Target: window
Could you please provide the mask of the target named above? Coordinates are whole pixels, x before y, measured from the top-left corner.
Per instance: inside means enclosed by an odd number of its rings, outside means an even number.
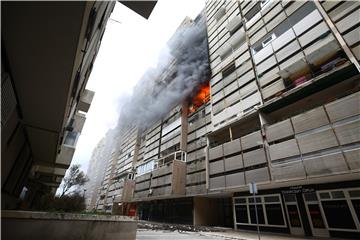
[[[262,42],[262,46],[263,48],[267,46],[268,44],[276,38],[276,36],[273,32],[270,37],[269,35],[269,37],[267,38]]]
[[[222,73],[222,77],[224,78],[228,76],[235,71],[236,67],[235,66],[235,62],[233,62],[231,63],[223,69]]]
[[[260,13],[261,7],[261,3],[260,1],[256,3],[252,9],[247,12],[244,16],[244,17],[246,20],[247,21],[248,21],[253,18],[256,14]]]
[[[280,194],[275,194],[271,195],[256,196],[256,207],[257,211],[255,209],[254,197],[234,197],[235,213],[235,218],[236,224],[241,225],[252,225],[256,224],[256,211],[258,215],[259,224],[263,226],[267,226],[286,227],[283,208],[280,198]]]
[[[66,136],[64,144],[67,145],[74,146],[77,138],[78,134],[77,132],[68,132],[67,136]]]
[[[344,229],[356,229],[355,223],[354,222],[348,205],[346,200],[337,200],[333,201],[323,201],[322,204],[329,228]]]
[[[139,176],[152,171],[154,168],[154,160],[151,160],[143,164],[138,166],[136,171],[136,175]]]

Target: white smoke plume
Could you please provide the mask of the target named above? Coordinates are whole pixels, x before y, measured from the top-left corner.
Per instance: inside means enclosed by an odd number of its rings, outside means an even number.
[[[209,79],[210,72],[209,68],[208,45],[207,41],[206,20],[204,13],[201,13],[191,24],[182,24],[177,30],[160,55],[157,67],[154,69],[149,69],[142,77],[134,89],[133,94],[122,106],[118,125],[138,124],[137,126],[145,128],[154,122],[162,118],[171,108],[180,103],[189,97],[199,85]]]

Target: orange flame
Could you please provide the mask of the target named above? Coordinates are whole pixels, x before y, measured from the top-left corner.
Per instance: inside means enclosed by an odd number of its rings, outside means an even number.
[[[201,106],[206,103],[210,100],[210,89],[209,82],[206,82],[206,84],[200,86],[200,89],[196,95],[192,98],[189,108],[189,113],[193,113],[194,112]]]

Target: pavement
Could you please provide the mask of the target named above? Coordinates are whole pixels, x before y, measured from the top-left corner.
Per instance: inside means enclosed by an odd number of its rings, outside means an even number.
[[[143,229],[138,229],[137,234],[137,240],[258,240],[258,236],[256,232],[248,232],[229,230],[224,231],[220,232],[206,232],[202,231],[198,232],[180,231],[159,230]],[[312,238],[296,237],[288,235],[275,234],[261,233],[261,240],[287,240],[302,239],[307,240],[322,239],[324,238]]]

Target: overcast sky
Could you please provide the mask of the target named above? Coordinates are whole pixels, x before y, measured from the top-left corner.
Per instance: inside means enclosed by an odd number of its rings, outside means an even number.
[[[156,65],[159,53],[169,39],[186,16],[194,19],[205,6],[204,0],[159,0],[148,20],[135,13],[121,4],[117,2],[108,22],[106,28],[102,43],[86,88],[95,91],[95,95],[88,113],[87,113],[85,125],[78,141],[72,164],[79,163],[86,172],[92,151],[97,144],[105,134],[108,129],[115,127],[118,117],[121,101],[124,97],[132,94],[132,89],[145,71],[150,67]]]

